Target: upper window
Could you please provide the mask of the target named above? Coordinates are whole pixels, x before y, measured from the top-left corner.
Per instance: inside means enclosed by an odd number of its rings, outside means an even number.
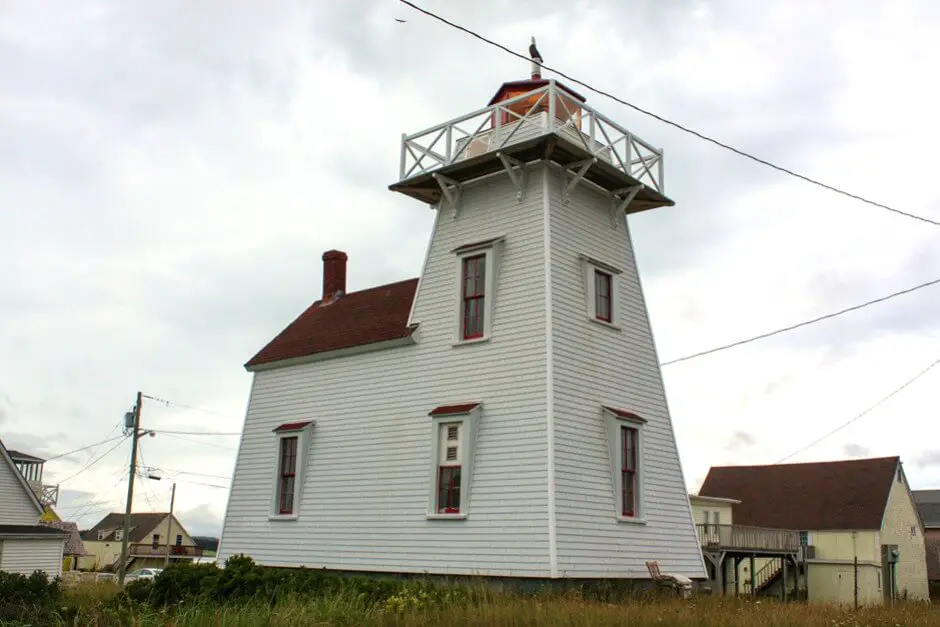
[[[595,317],[600,320],[608,323],[612,322],[612,277],[609,273],[598,270],[594,270],[595,283]]]
[[[486,294],[485,284],[486,268],[486,254],[465,257],[462,262],[462,283],[463,287],[462,302],[463,311],[462,332],[462,340],[482,338],[484,334],[485,306]]]
[[[280,463],[280,468],[278,486],[278,506],[279,514],[294,514],[294,493],[296,476],[298,437],[294,436],[281,438],[279,459]]]
[[[181,534],[177,534],[175,540],[175,545],[177,546],[181,546],[183,541],[183,538]]]
[[[809,544],[808,533],[807,531],[800,531],[799,534],[799,542],[801,546],[806,546]]]
[[[433,460],[431,494],[429,500],[428,517],[433,518],[466,518],[469,501],[470,480],[472,473],[473,450],[480,406],[478,402],[457,405],[441,406],[430,412],[434,437],[432,447]]]
[[[115,541],[119,541],[123,540],[123,530],[119,530],[115,532]]]
[[[160,538],[160,534],[152,534],[152,544],[155,549],[159,544]]]
[[[504,238],[501,237],[459,247],[453,250],[457,257],[457,290],[455,343],[472,343],[488,340],[491,334],[493,319],[493,309],[499,254]]]
[[[611,465],[611,483],[614,488],[613,495],[618,520],[625,522],[645,522],[642,518],[643,510],[642,487],[643,483],[642,456],[642,432],[646,420],[627,410],[603,407],[603,413],[606,422]],[[705,516],[706,534],[710,522],[707,510]],[[711,523],[717,525],[717,516],[713,516]]]
[[[100,529],[97,533],[97,540],[101,541],[102,540],[107,536],[109,532],[101,530]]]
[[[308,447],[309,429],[314,423],[310,421],[286,423],[273,430],[276,435],[276,461],[271,510],[271,517],[277,519],[294,519],[298,516],[304,474],[306,451]],[[183,538],[179,534],[176,541],[181,544]]]
[[[588,319],[610,327],[619,328],[620,321],[619,290],[621,270],[606,263],[583,254],[580,257],[582,267]]]

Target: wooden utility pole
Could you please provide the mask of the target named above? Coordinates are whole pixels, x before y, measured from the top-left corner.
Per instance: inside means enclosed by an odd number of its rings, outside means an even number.
[[[171,495],[170,512],[168,520],[168,524],[166,544],[166,551],[164,567],[165,569],[169,563],[170,547],[170,539],[172,536],[172,529],[175,494],[176,483],[174,482],[172,485]]]
[[[129,477],[122,536],[122,547],[119,566],[118,583],[122,588],[125,580],[125,573],[128,555],[128,539],[134,487],[134,481],[136,473],[136,467],[142,398],[142,393],[138,390],[134,412],[134,421],[132,433],[132,447],[129,473]]]

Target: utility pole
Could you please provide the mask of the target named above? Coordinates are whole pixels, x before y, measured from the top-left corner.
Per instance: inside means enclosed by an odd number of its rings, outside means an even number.
[[[127,494],[122,536],[122,547],[119,566],[118,583],[122,588],[125,580],[125,573],[128,555],[128,539],[134,487],[134,482],[136,471],[137,452],[140,427],[140,420],[142,400],[142,393],[138,390],[133,414],[132,447],[129,474],[128,490]]]
[[[164,567],[165,569],[169,563],[170,547],[170,539],[172,536],[172,527],[176,485],[175,481],[172,485],[171,495],[170,512],[168,522],[168,526],[166,544],[166,551]]]

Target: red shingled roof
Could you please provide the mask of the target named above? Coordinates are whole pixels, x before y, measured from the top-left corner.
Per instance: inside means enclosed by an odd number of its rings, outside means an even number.
[[[419,279],[410,279],[405,281],[389,284],[347,294],[330,304],[324,305],[319,301],[315,302],[245,364],[246,368],[283,360],[307,356],[323,352],[408,337],[414,332],[414,328],[408,328],[407,322]]]
[[[481,403],[475,402],[473,403],[469,403],[453,405],[440,406],[432,410],[429,414],[429,416],[447,415],[468,413],[479,405]]]
[[[900,460],[895,457],[830,462],[750,466],[711,467],[699,493],[703,496],[734,498],[743,501],[734,507],[733,518],[735,524],[797,530],[855,530],[880,529],[888,498]]]

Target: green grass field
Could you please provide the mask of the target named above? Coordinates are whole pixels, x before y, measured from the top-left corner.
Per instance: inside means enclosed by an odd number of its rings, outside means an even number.
[[[260,626],[343,625],[424,627],[429,626],[580,626],[584,627],[690,625],[705,627],[816,626],[836,627],[883,625],[889,627],[940,626],[940,604],[905,603],[856,611],[832,606],[702,597],[689,600],[667,599],[649,599],[615,604],[584,601],[573,594],[548,598],[521,598],[487,593],[474,601],[460,601],[442,606],[426,602],[419,595],[405,594],[393,597],[379,605],[369,605],[350,595],[342,594],[318,598],[281,597],[272,603],[255,601],[223,604],[203,600],[162,610],[146,605],[117,608],[106,602],[118,592],[114,587],[74,589],[69,596],[81,609],[69,624],[102,627],[110,625],[169,626]]]

